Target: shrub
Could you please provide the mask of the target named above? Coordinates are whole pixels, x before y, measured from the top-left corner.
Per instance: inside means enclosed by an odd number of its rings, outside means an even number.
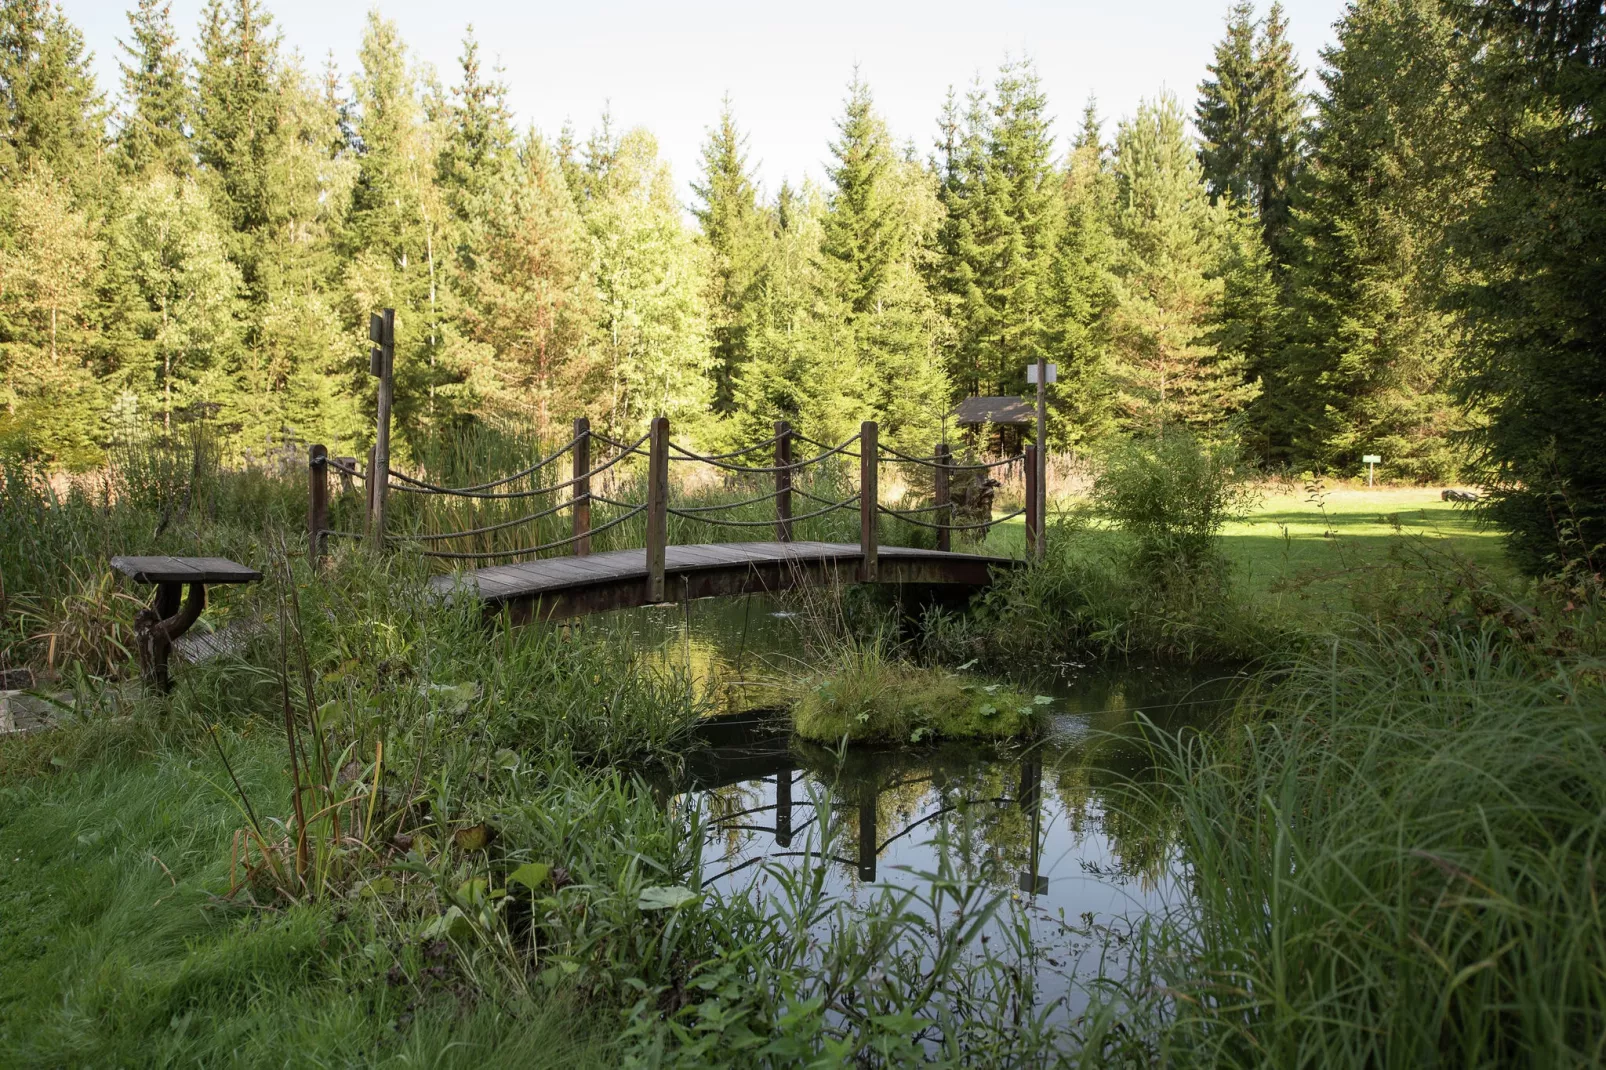
[[[1093,488],[1093,507],[1099,515],[1114,522],[1135,538],[1140,565],[1177,564],[1193,569],[1216,558],[1214,541],[1223,524],[1246,516],[1255,499],[1235,444],[1225,440],[1207,441],[1183,430],[1171,430],[1154,437],[1126,441],[1111,453]]]

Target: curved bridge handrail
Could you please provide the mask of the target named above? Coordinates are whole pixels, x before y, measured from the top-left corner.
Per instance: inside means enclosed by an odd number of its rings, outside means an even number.
[[[442,487],[408,476],[393,469],[389,471],[390,476],[401,479],[419,488],[423,488],[433,493],[451,495],[464,495],[505,485],[526,477],[540,470],[570,452],[582,439],[584,435],[577,435],[566,444],[545,458],[526,468],[493,481],[457,488]]]
[[[741,473],[762,474],[771,474],[783,472],[793,472],[820,462],[836,454],[845,452],[860,436],[856,435],[835,448],[826,448],[825,452],[814,457],[781,465],[763,466],[746,466],[734,465],[692,452],[673,442],[668,443],[670,449],[682,454],[684,459],[703,461],[724,470]]]
[[[498,558],[526,556],[567,545],[596,534],[623,523],[646,509],[646,505],[640,505],[620,517],[581,533],[533,547],[502,551],[471,552],[419,551],[421,556],[457,560],[488,560]]]
[[[609,460],[563,482],[544,487],[523,491],[499,492],[457,491],[437,488],[392,470],[390,474],[418,486],[399,486],[393,483],[388,484],[389,489],[414,493],[488,500],[506,500],[539,496],[570,487],[612,468],[627,456],[635,447],[627,447]],[[647,440],[648,436],[644,436],[636,445]]]
[[[935,524],[920,520],[903,512],[878,505],[878,512],[896,517],[906,523],[941,531],[962,531],[988,528],[1025,514],[1026,510],[1022,508],[1003,516],[976,523],[964,524]]]
[[[773,518],[760,521],[750,521],[728,520],[698,515],[669,507],[668,514],[717,526],[744,527],[774,527],[776,522]],[[792,523],[816,517],[851,506],[860,500],[859,494],[846,499],[833,503],[822,509],[788,518]]]
[[[593,499],[593,495],[585,494],[537,512],[509,521],[461,531],[432,534],[391,535],[395,539],[416,542],[435,542],[493,532],[519,526],[545,517]]]

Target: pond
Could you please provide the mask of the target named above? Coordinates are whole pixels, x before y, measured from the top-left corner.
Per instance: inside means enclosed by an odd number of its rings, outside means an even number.
[[[784,706],[788,677],[807,665],[806,645],[792,609],[758,598],[620,613],[603,626],[628,629],[648,656],[680,671],[715,695],[722,711],[701,723],[682,776],[671,787],[681,804],[695,809],[705,831],[705,885],[724,894],[775,895],[770,868],[825,864],[828,890],[847,902],[867,904],[878,885],[917,887],[944,862],[964,878],[986,882],[1015,900],[1029,922],[1043,996],[1063,996],[1072,1011],[1079,1002],[1072,979],[1121,974],[1120,949],[1137,922],[1176,896],[1182,872],[1162,820],[1142,821],[1110,806],[1111,795],[1129,781],[1150,782],[1157,774],[1137,731],[1139,714],[1167,730],[1206,725],[1225,708],[1241,675],[1230,669],[1182,671],[1135,663],[1093,665],[1072,661],[1042,667],[1017,682],[1051,698],[1049,730],[1031,744],[856,748],[841,752],[794,738]],[[822,819],[835,826],[828,855],[818,855]]]

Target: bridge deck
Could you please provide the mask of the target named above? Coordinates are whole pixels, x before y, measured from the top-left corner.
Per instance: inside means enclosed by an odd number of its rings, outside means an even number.
[[[432,585],[436,591],[472,590],[492,612],[506,607],[518,619],[566,617],[648,604],[646,550],[627,549],[574,557],[549,558],[434,577]],[[701,545],[672,545],[665,548],[665,593],[671,599],[781,591],[795,587],[858,582],[862,555],[858,545],[815,542],[739,542]],[[876,583],[979,587],[990,584],[992,570],[1021,564],[1009,558],[880,545]]]

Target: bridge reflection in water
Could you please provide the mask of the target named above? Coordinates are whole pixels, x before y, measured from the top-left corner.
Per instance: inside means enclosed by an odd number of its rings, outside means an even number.
[[[710,850],[704,856],[709,884],[736,883],[738,876],[767,862],[813,857],[839,864],[861,884],[876,883],[881,859],[891,853],[905,859],[933,837],[946,819],[965,812],[976,833],[961,859],[972,875],[1010,873],[1018,890],[1031,896],[1047,893],[1050,879],[1042,872],[1043,764],[1035,749],[1013,758],[981,755],[973,748],[859,751],[839,763],[835,752],[789,740],[783,721],[749,713],[706,722],[702,733],[712,745],[692,758],[686,789],[703,809]],[[819,807],[829,784],[838,827],[830,855],[819,855]],[[813,831],[812,841],[799,841]]]

